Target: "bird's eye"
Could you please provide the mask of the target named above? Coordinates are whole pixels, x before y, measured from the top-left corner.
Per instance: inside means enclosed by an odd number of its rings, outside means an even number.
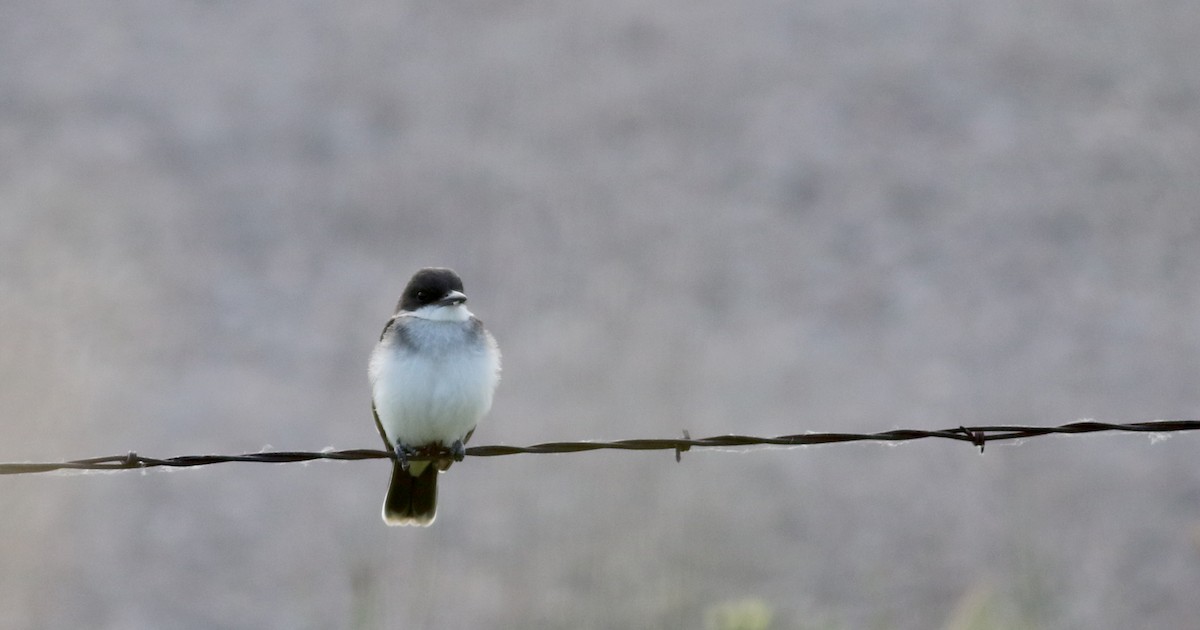
[[[420,290],[415,293],[415,297],[418,301],[423,302],[427,300],[428,296],[428,291]]]

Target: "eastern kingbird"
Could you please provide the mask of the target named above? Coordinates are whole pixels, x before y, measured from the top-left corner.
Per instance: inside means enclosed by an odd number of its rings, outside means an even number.
[[[430,525],[435,518],[437,475],[465,456],[465,443],[491,406],[500,371],[500,352],[493,337],[466,307],[462,281],[454,271],[444,268],[424,268],[415,273],[405,288],[395,313],[385,326],[368,363],[375,423],[388,448],[397,457],[381,515],[388,525]],[[433,461],[407,461],[414,455],[435,456]]]

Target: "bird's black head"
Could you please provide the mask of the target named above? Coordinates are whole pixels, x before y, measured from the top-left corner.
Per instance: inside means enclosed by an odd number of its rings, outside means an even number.
[[[463,284],[460,278],[453,270],[446,268],[423,268],[414,274],[403,292],[397,309],[412,312],[422,307],[446,301],[446,304],[461,303],[467,299],[462,295],[463,289]],[[451,296],[451,292],[457,292],[456,296]]]

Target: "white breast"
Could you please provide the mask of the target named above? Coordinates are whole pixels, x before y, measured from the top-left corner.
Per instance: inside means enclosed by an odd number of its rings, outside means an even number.
[[[420,347],[419,353],[405,348],[394,334],[386,336],[376,347],[371,358],[369,371],[374,403],[382,426],[390,442],[416,447],[432,444],[447,446],[465,438],[491,407],[494,390],[499,378],[500,356],[494,340],[488,334],[472,343],[463,342],[466,323],[408,319],[406,335]]]

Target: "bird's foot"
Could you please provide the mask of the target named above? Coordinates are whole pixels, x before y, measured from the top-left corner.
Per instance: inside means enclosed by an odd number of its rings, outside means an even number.
[[[449,449],[451,457],[457,462],[461,462],[465,458],[466,452],[465,446],[463,440],[456,440],[450,447]]]
[[[395,444],[395,453],[396,461],[406,473],[409,470],[410,464],[409,458],[419,454],[419,449],[399,443]]]

